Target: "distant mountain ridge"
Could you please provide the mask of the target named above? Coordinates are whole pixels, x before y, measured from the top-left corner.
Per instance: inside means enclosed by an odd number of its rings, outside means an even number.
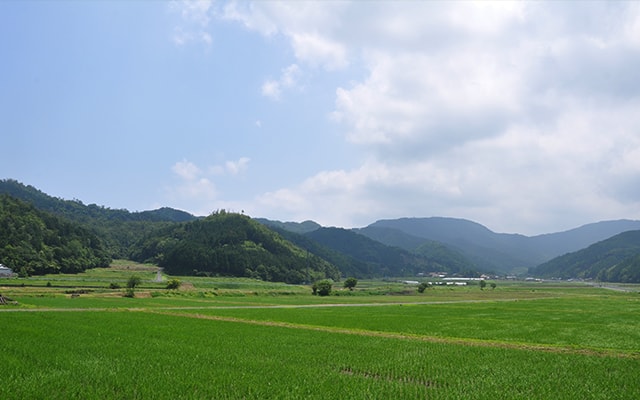
[[[640,221],[624,220],[599,222],[582,226],[568,231],[534,236],[530,237],[518,234],[495,233],[482,225],[468,220],[442,217],[431,217],[427,218],[404,218],[389,220],[381,220],[356,231],[381,241],[386,237],[387,243],[396,243],[403,242],[410,246],[416,243],[415,239],[408,240],[388,239],[393,237],[393,232],[399,232],[410,237],[439,242],[456,249],[466,256],[479,268],[504,272],[532,268],[562,254],[578,250],[622,232],[634,229],[640,229]],[[385,235],[380,234],[386,228]]]

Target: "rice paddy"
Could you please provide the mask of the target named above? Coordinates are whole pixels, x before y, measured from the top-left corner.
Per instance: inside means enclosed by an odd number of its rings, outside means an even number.
[[[94,271],[85,276],[46,277],[49,287],[31,279],[0,281],[0,293],[19,303],[0,307],[2,381],[0,398],[5,399],[341,399],[629,399],[640,398],[640,295],[636,287],[624,293],[585,285],[502,283],[494,291],[471,287],[429,289],[422,294],[394,282],[361,282],[353,293],[341,290],[337,296],[312,297],[310,287],[218,278],[180,278],[190,282],[177,291],[167,291],[147,274],[134,299],[122,297],[121,291],[108,289],[108,283],[127,274],[106,271]],[[65,282],[87,279],[94,288],[73,298]]]

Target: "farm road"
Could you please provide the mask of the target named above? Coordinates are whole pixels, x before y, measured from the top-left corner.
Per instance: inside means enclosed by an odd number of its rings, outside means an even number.
[[[75,307],[69,308],[63,307],[55,308],[51,307],[35,308],[10,308],[12,306],[0,307],[0,312],[109,312],[127,311],[140,312],[146,312],[158,310],[204,310],[227,309],[287,309],[310,308],[347,307],[373,307],[396,306],[425,305],[452,304],[477,303],[510,302],[525,301],[529,301],[558,298],[558,296],[546,296],[548,297],[526,298],[500,299],[494,299],[482,300],[483,299],[412,302],[367,303],[336,303],[314,304],[271,305],[243,305],[225,306],[221,305],[209,306],[184,306],[166,307],[162,306],[156,307]]]

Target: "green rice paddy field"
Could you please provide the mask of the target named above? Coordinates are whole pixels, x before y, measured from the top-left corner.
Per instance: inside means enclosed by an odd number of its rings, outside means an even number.
[[[179,291],[168,291],[152,281],[155,275],[149,272],[133,299],[122,297],[122,290],[107,289],[108,284],[130,273],[105,270],[78,275],[0,281],[0,293],[19,303],[0,306],[0,399],[571,399],[640,399],[640,294],[636,286],[622,292],[579,284],[497,282],[498,288],[481,290],[478,286],[427,289],[422,295],[404,285],[385,282],[360,282],[354,292],[342,291],[327,297],[311,296],[309,287],[229,279],[189,278]],[[85,293],[71,297],[78,287],[86,287]]]

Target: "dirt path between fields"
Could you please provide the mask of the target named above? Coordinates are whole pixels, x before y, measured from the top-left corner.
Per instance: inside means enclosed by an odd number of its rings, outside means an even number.
[[[569,354],[605,357],[611,357],[640,359],[640,352],[631,353],[617,350],[582,348],[529,343],[522,343],[480,339],[443,337],[365,330],[326,326],[300,324],[278,321],[255,320],[230,317],[162,311],[151,311],[149,312],[165,315],[190,318],[265,326],[316,331],[323,332],[395,339],[421,341],[433,343],[438,343],[482,347],[490,347]]]
[[[102,312],[109,311],[113,312],[124,311],[185,310],[205,310],[228,309],[286,309],[309,308],[346,307],[373,307],[396,306],[427,305],[463,304],[474,303],[512,302],[525,301],[530,301],[560,298],[557,296],[548,296],[546,297],[518,298],[512,299],[491,299],[453,300],[414,302],[365,303],[339,303],[307,304],[255,305],[224,305],[202,306],[169,306],[147,307],[74,307],[67,308],[65,307],[55,308],[51,307],[33,308],[27,308],[11,305],[4,306],[0,307],[0,312],[86,312],[97,311]]]

